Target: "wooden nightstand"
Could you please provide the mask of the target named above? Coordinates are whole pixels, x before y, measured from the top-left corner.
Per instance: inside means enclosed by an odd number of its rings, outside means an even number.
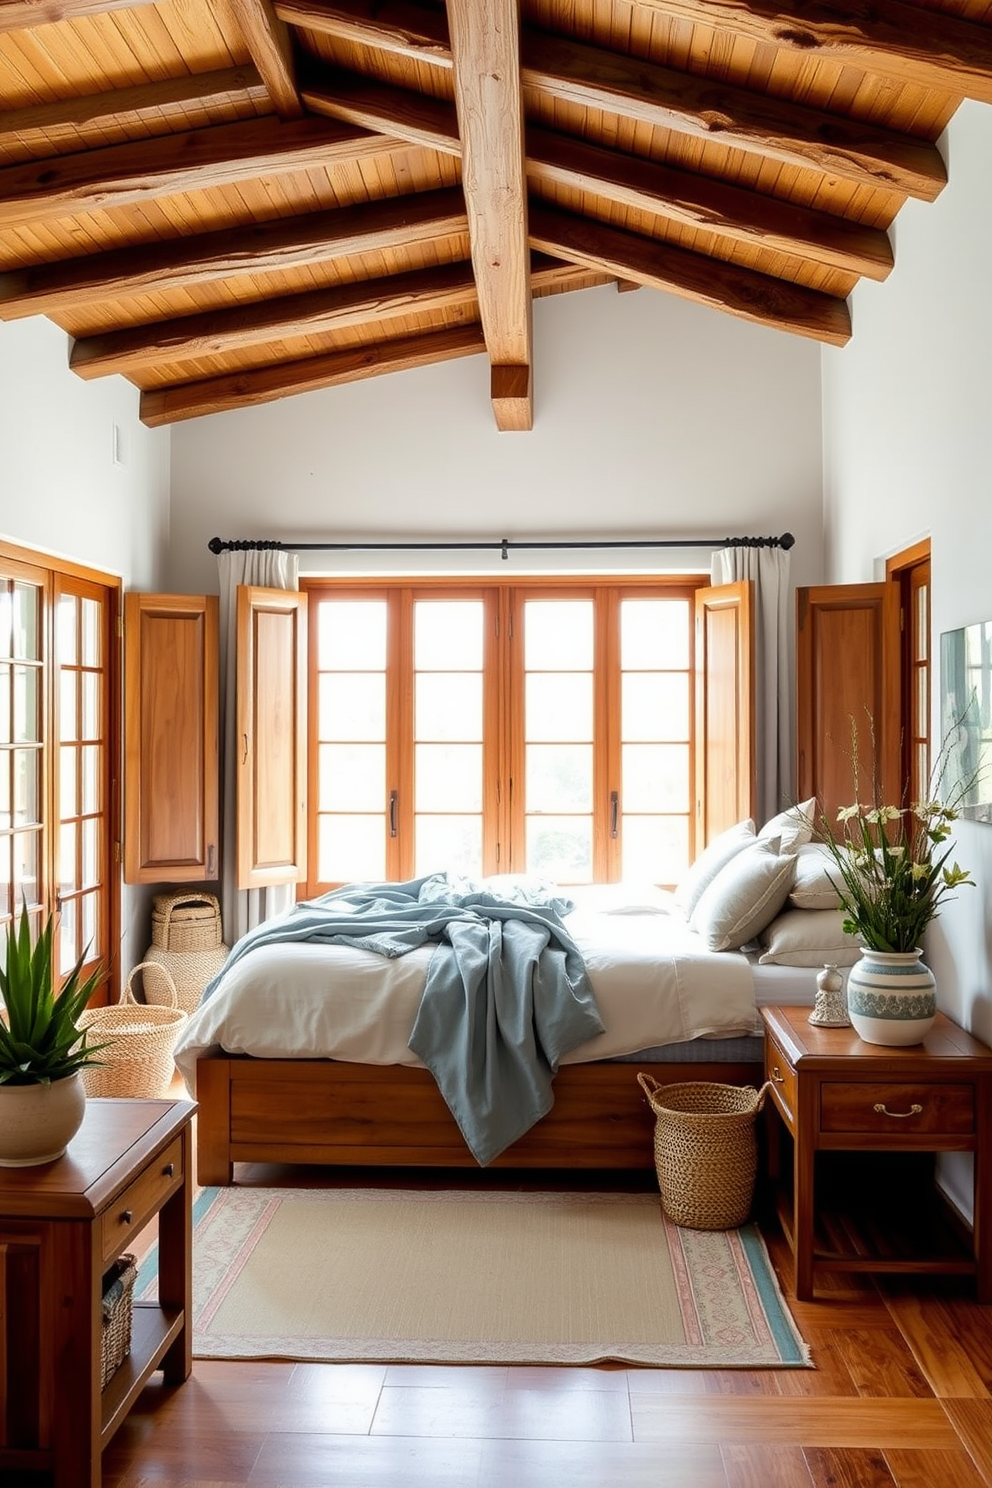
[[[774,1105],[792,1139],[792,1173],[779,1172],[776,1123],[771,1126],[771,1168],[779,1181],[780,1215],[795,1258],[797,1299],[812,1299],[817,1266],[834,1271],[974,1275],[979,1302],[992,1303],[992,1050],[940,1014],[923,1044],[904,1048],[887,1048],[862,1042],[852,1028],[822,1028],[808,1024],[809,1007],[768,1007],[761,1010],[765,1026],[765,1077],[772,1082]],[[872,1203],[874,1185],[850,1181],[836,1210],[821,1201],[817,1154],[934,1153],[955,1151],[974,1152],[974,1228],[970,1243],[957,1226],[926,1221],[928,1193],[908,1192],[919,1216],[885,1234],[886,1205]],[[914,1242],[926,1237],[917,1254]]]
[[[162,1367],[168,1382],[181,1383],[191,1372],[191,1119],[196,1107],[191,1101],[88,1100],[84,1123],[61,1160],[38,1167],[0,1170],[0,1470],[31,1469],[53,1472],[55,1488],[101,1488],[101,1453],[153,1371]],[[102,1276],[156,1213],[159,1238],[159,1302],[134,1305],[131,1352],[101,1392]]]

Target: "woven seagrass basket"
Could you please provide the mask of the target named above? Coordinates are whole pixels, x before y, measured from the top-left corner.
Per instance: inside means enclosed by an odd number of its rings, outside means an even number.
[[[188,1013],[196,1009],[203,989],[224,964],[229,948],[223,942],[220,905],[216,897],[201,893],[154,895],[152,919],[152,943],[145,953],[144,993],[148,1004],[170,1004],[169,987],[174,985],[179,1007]]]
[[[752,1204],[757,1167],[756,1117],[771,1086],[766,1083],[760,1090],[706,1082],[690,1082],[663,1086],[648,1074],[639,1073],[637,1078],[656,1117],[654,1144],[655,1162],[664,1214],[678,1226],[700,1230],[734,1229],[747,1221]]]
[[[136,1257],[130,1253],[123,1253],[103,1279],[102,1321],[101,1389],[103,1389],[131,1351],[133,1314],[133,1292],[137,1274]]]
[[[161,1098],[166,1095],[174,1074],[173,1050],[178,1037],[188,1020],[188,1014],[178,1007],[176,992],[170,977],[171,1006],[140,1004],[134,996],[133,982],[136,975],[144,970],[147,963],[139,963],[129,974],[121,1003],[88,1011],[79,1022],[91,1032],[93,1043],[107,1043],[98,1056],[101,1063],[81,1070],[87,1097]],[[157,968],[158,972],[168,977],[164,968]]]

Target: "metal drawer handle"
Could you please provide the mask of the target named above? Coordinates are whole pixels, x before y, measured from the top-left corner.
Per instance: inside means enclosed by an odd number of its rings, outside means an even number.
[[[913,1102],[907,1112],[893,1112],[887,1109],[884,1103],[875,1103],[873,1107],[873,1111],[878,1114],[882,1114],[893,1119],[906,1119],[913,1116],[921,1114],[923,1109],[922,1104]]]
[[[174,1164],[170,1162],[163,1170],[164,1175],[170,1178],[174,1176]]]
[[[133,1216],[131,1209],[127,1209],[121,1213],[121,1222],[130,1226]]]
[[[782,1074],[779,1065],[772,1066],[771,1075],[772,1079],[777,1083],[785,1083],[785,1078]]]

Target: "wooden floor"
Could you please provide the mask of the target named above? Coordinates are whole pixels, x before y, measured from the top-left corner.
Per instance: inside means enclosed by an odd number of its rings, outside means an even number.
[[[104,1488],[228,1488],[560,1488],[914,1488],[992,1488],[992,1309],[971,1302],[967,1282],[902,1280],[881,1287],[840,1277],[814,1304],[794,1302],[790,1256],[778,1231],[766,1230],[769,1248],[798,1325],[812,1347],[816,1370],[726,1371],[600,1368],[438,1367],[195,1361],[193,1377],[179,1389],[151,1384],[104,1454]]]

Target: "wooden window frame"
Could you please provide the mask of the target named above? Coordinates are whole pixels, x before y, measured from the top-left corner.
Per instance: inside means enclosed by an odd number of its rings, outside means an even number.
[[[933,767],[932,720],[933,647],[932,624],[931,542],[928,537],[886,559],[885,580],[897,588],[899,603],[898,671],[900,692],[900,723],[899,756],[901,799],[904,806],[929,796],[930,772]],[[921,588],[927,591],[927,645],[925,658],[918,656],[914,638],[914,608]],[[917,766],[916,746],[926,743],[928,760],[927,779],[921,779]],[[925,701],[922,709],[918,707],[918,672],[925,671]]]

